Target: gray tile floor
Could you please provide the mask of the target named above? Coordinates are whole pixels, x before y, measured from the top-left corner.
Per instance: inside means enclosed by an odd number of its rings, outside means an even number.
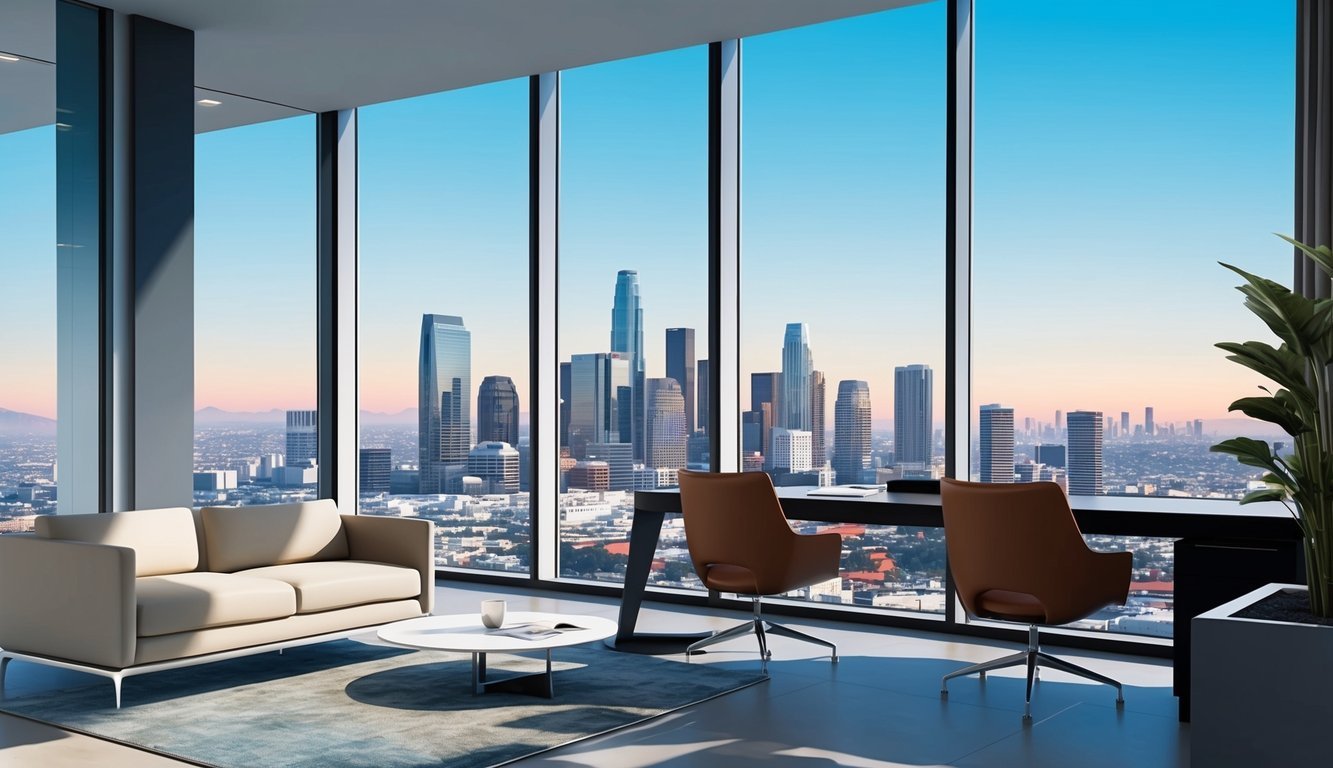
[[[769,681],[633,727],[523,760],[526,768],[636,768],[650,766],[845,766],[849,768],[885,768],[950,765],[992,768],[1012,766],[1175,768],[1188,765],[1188,727],[1177,724],[1169,663],[1135,657],[1057,650],[1058,654],[1125,682],[1127,706],[1117,711],[1113,689],[1047,670],[1034,694],[1032,725],[1022,725],[1023,685],[1020,668],[991,674],[984,683],[974,678],[953,681],[947,701],[938,696],[939,676],[950,669],[1013,652],[1011,645],[956,641],[945,636],[832,622],[798,620],[786,622],[838,643],[841,660],[836,666],[814,646],[773,637]],[[0,714],[0,766],[152,768],[186,765],[141,751]],[[436,613],[475,611],[482,597],[507,597],[511,610],[534,610],[616,616],[615,600],[453,583],[438,589]],[[673,631],[722,629],[745,618],[735,613],[653,606],[641,616],[640,630]],[[87,676],[16,662],[11,664],[7,689],[10,694],[80,684]],[[752,637],[722,644],[699,663],[759,664]]]

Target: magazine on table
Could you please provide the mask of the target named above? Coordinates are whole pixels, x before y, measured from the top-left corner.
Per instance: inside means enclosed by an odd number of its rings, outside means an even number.
[[[572,623],[561,621],[541,621],[537,622],[527,622],[489,630],[487,634],[512,637],[529,640],[537,640],[550,638],[567,632],[587,629]]]

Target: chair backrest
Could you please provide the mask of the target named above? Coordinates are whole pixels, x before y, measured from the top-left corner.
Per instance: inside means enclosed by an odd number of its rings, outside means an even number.
[[[739,473],[706,473],[681,470],[678,474],[687,543],[696,572],[703,578],[710,566],[722,563],[741,566],[756,574],[760,582],[765,581],[770,572],[785,567],[796,534],[787,522],[769,476],[761,472]]]
[[[1005,484],[975,483],[946,479],[942,481],[941,496],[948,559],[960,599],[969,613],[976,614],[975,597],[982,592],[995,589],[1029,594],[1044,602],[1064,602],[1073,569],[1084,568],[1092,553],[1083,540],[1063,490],[1056,483],[1046,482]]]

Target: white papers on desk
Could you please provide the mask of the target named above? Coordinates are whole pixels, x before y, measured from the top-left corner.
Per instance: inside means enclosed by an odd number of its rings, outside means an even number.
[[[831,486],[814,489],[807,492],[807,496],[861,497],[865,497],[873,495],[883,490],[878,486],[851,485],[847,486]]]

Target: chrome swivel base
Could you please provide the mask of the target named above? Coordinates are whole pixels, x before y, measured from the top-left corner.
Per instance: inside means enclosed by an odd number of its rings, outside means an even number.
[[[697,641],[687,647],[686,651],[687,661],[691,654],[702,651],[706,647],[754,632],[759,644],[761,663],[761,672],[767,673],[767,662],[772,657],[767,645],[767,634],[771,634],[808,642],[829,648],[832,662],[837,664],[838,658],[835,644],[784,625],[764,620],[761,614],[761,598],[755,595],[752,599],[753,607],[753,619]]]
[[[941,680],[941,697],[948,697],[947,683],[950,679],[977,673],[984,679],[986,672],[1026,664],[1027,674],[1024,720],[1031,720],[1031,699],[1033,684],[1038,677],[1038,668],[1042,666],[1059,670],[1115,687],[1117,691],[1117,706],[1124,706],[1123,685],[1115,680],[1041,651],[1039,647],[1038,625],[1029,625],[1028,649],[1005,657],[973,665],[947,674]]]

